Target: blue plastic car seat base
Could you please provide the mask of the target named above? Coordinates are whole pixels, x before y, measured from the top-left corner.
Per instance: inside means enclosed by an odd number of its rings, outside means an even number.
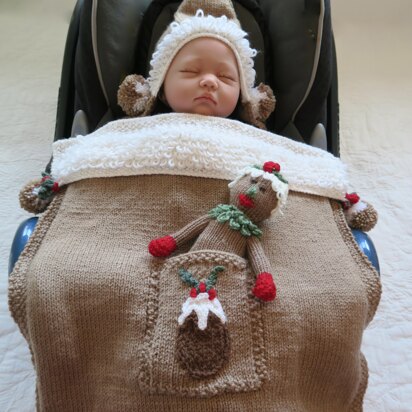
[[[361,250],[368,258],[379,274],[380,270],[379,262],[376,250],[374,245],[372,241],[368,235],[364,232],[356,229],[351,229],[353,235],[358,245]]]
[[[31,217],[20,224],[18,228],[14,237],[9,257],[9,261],[8,270],[9,274],[11,273],[20,255],[32,234],[38,221],[38,217]]]

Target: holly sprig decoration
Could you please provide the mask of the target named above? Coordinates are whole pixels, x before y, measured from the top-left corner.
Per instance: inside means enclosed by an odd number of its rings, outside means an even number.
[[[270,161],[263,163],[263,167],[258,165],[254,165],[253,167],[257,169],[262,170],[268,173],[270,173],[274,175],[282,182],[288,185],[288,181],[284,178],[280,172],[281,168],[279,164],[271,161]]]
[[[209,216],[215,219],[220,223],[229,222],[229,227],[234,230],[240,231],[242,235],[247,237],[254,236],[261,238],[262,232],[245,214],[235,206],[226,204],[221,204],[209,211]]]
[[[189,285],[190,286],[194,287],[197,289],[199,286],[200,282],[196,279],[193,276],[190,272],[182,268],[180,269],[179,270],[179,274],[183,282]]]
[[[34,189],[35,193],[37,194],[38,198],[42,200],[46,200],[56,193],[59,192],[60,188],[58,182],[50,175],[44,172],[42,172],[42,178],[39,185]]]
[[[192,287],[189,295],[193,298],[197,297],[198,294],[207,292],[209,295],[209,299],[212,300],[217,296],[216,289],[215,291],[214,287],[217,281],[218,274],[224,271],[226,269],[222,266],[217,266],[213,268],[205,282],[200,282],[188,271],[182,268],[178,272],[183,282],[187,284]]]

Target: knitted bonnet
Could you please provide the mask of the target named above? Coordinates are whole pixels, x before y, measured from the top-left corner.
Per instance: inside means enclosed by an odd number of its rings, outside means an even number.
[[[118,96],[118,103],[126,114],[133,117],[150,115],[152,113],[167,72],[174,58],[181,48],[194,39],[205,37],[213,38],[221,41],[231,48],[235,56],[239,72],[241,97],[239,115],[241,120],[260,128],[265,128],[265,122],[275,106],[275,99],[270,87],[262,83],[255,88],[255,74],[253,58],[257,55],[257,51],[251,48],[246,32],[242,30],[238,20],[231,0],[184,0],[180,5],[174,16],[174,20],[168,27],[159,40],[157,44],[150,63],[151,68],[147,79],[140,75],[135,74],[127,76],[119,87]]]

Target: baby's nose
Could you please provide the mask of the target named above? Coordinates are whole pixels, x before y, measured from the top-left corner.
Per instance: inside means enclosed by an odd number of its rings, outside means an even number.
[[[205,74],[202,78],[200,82],[200,86],[212,89],[216,89],[218,86],[217,80],[215,75],[209,74]]]

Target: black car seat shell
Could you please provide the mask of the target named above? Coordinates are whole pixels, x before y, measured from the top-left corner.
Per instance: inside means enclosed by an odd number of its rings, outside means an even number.
[[[234,7],[244,30],[248,32],[251,45],[259,51],[255,63],[257,81],[269,84],[274,91],[277,101],[276,109],[267,122],[268,130],[327,150],[339,157],[339,114],[336,57],[331,22],[330,0],[233,0]],[[54,141],[91,132],[110,121],[125,116],[117,102],[117,90],[124,77],[133,72],[147,76],[151,55],[158,39],[171,20],[180,2],[168,0],[77,0],[70,24],[66,42],[58,100]],[[37,217],[22,222],[14,238],[9,261],[9,274],[36,225]],[[362,250],[379,272],[379,263],[374,245],[368,235],[359,231],[352,232]],[[50,171],[51,161],[45,170]]]

